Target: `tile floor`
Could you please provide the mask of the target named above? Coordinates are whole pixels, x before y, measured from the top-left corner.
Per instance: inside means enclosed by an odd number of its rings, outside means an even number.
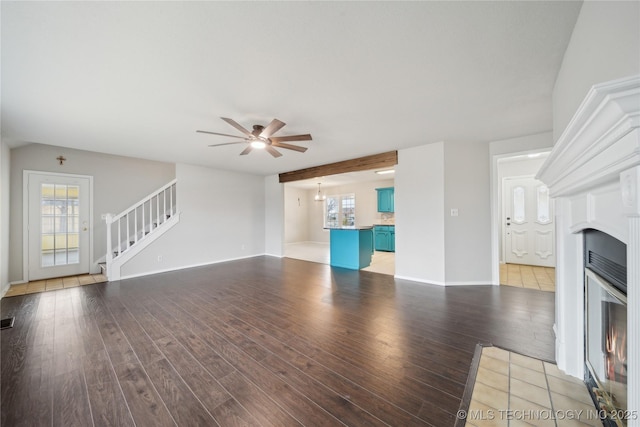
[[[570,426],[603,426],[586,387],[582,381],[561,372],[556,365],[495,347],[483,347],[479,363],[471,400],[466,415],[466,426],[478,427],[491,426],[555,426],[559,427]]]
[[[549,267],[543,267],[515,264],[500,264],[500,284],[504,285],[535,289],[544,291],[555,292],[555,268]]]
[[[32,281],[24,284],[12,285],[4,296],[7,297],[55,290],[60,289],[99,283],[107,281],[107,277],[101,274],[86,274],[82,275],[44,280]]]
[[[290,243],[285,245],[285,257],[326,264],[330,264],[330,248],[328,243],[304,242],[298,243]],[[373,256],[371,265],[363,270],[382,274],[395,275],[395,253],[391,252],[383,252],[375,251]]]
[[[395,274],[395,253],[393,252],[375,251],[373,255],[371,265],[363,269],[365,271],[369,271],[378,273],[382,274],[393,275]]]

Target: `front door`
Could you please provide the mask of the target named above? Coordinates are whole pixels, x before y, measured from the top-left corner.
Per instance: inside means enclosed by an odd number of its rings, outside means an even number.
[[[35,280],[89,273],[90,267],[90,237],[91,221],[90,216],[91,186],[89,177],[83,176],[27,172],[25,178],[28,182],[28,264],[29,280]]]
[[[504,197],[505,205],[503,221],[505,233],[505,257],[507,263],[512,263],[551,267],[555,267],[553,209],[553,202],[550,198],[548,188],[541,182],[531,177],[521,177],[517,178],[504,178]]]

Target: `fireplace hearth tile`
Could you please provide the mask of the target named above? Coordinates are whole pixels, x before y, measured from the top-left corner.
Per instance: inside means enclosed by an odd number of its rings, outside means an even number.
[[[507,392],[495,389],[486,385],[479,382],[475,384],[473,399],[490,406],[498,409],[507,407],[509,403],[509,395]]]
[[[505,418],[503,419],[498,418],[497,420],[494,416],[494,419],[476,420],[473,424],[467,423],[468,426],[479,427],[489,426],[502,427],[509,427],[509,420]],[[476,400],[472,400],[469,406],[469,412],[477,413],[492,414],[498,413],[500,411],[498,409],[484,404]]]
[[[516,364],[511,363],[510,372],[511,377],[515,378],[528,383],[535,385],[539,387],[546,387],[546,379],[544,373],[529,369]]]
[[[505,350],[501,349],[497,347],[485,347],[483,350],[483,355],[485,355],[491,357],[495,359],[502,360],[508,362],[509,360],[509,352]]]
[[[520,416],[522,421],[529,422],[534,425],[542,427],[547,426],[555,427],[555,421],[549,416],[548,418],[545,414],[549,413],[549,408],[542,406],[516,396],[511,395],[510,400],[509,413],[513,414],[514,417]],[[537,414],[541,414],[541,416],[537,416]]]
[[[592,400],[589,394],[585,393],[586,387],[584,383],[577,383],[559,378],[555,376],[547,375],[547,379],[550,391],[560,395],[569,396],[572,398],[588,405],[592,405]]]
[[[513,377],[510,380],[510,390],[511,397],[515,396],[537,404],[546,408],[551,408],[549,393],[546,388],[536,386],[532,384],[520,380]]]
[[[468,426],[472,427],[495,426],[523,427],[532,426],[583,427],[587,426],[598,427],[602,426],[586,386],[583,382],[560,371],[555,364],[526,356],[489,345],[478,345],[459,412],[467,415],[457,419],[456,427]],[[540,370],[531,369],[525,366],[533,367]],[[508,385],[505,390],[505,380]]]
[[[509,364],[507,361],[491,358],[493,357],[483,357],[480,362],[480,366],[485,368],[499,373],[504,375],[508,375],[509,371]]]
[[[567,396],[551,392],[551,395],[555,411],[581,411],[585,416],[580,419],[582,422],[595,427],[601,427],[602,423],[597,416],[597,410],[593,404],[586,404],[580,401]],[[585,387],[585,394],[587,392]]]
[[[543,367],[542,361],[528,357],[520,355],[516,353],[511,353],[511,360],[510,358],[511,363],[539,372],[544,372]]]
[[[477,382],[480,382],[491,387],[505,392],[509,392],[509,376],[500,374],[482,367],[479,367],[476,379]]]

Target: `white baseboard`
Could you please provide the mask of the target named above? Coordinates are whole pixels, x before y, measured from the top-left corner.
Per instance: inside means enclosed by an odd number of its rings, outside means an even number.
[[[411,277],[396,275],[395,274],[394,278],[416,282],[421,283],[434,285],[441,286],[485,286],[498,285],[490,282],[492,281],[475,281],[447,282],[433,281],[427,280]]]
[[[253,254],[255,255],[241,256],[243,257],[230,258],[208,262],[193,264],[182,266],[176,267],[172,267],[165,269],[159,270],[155,270],[142,273],[129,275],[125,276],[120,276],[122,277],[118,280],[122,280],[140,277],[176,271],[192,268],[195,268],[209,265],[213,265],[221,263],[244,259],[267,255],[265,254]]]
[[[394,278],[398,279],[411,281],[426,284],[441,286],[446,286],[446,283],[444,282],[425,280],[423,279],[411,277],[406,276],[394,275]]]
[[[494,284],[490,281],[464,281],[460,282],[446,282],[446,286],[493,286]]]
[[[283,255],[279,255],[266,253],[262,255],[278,258],[281,258],[279,259],[286,257]]]

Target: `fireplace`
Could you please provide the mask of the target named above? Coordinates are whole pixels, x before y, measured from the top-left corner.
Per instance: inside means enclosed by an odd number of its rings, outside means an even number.
[[[601,411],[601,415],[608,414],[608,422],[612,425],[625,425],[625,414],[627,410],[627,377],[628,373],[627,354],[627,288],[626,245],[609,235],[598,230],[588,229],[583,232],[584,241],[585,287],[585,377],[594,401]]]
[[[604,420],[605,425],[640,427],[640,75],[594,85],[557,142],[537,177],[548,186],[556,208],[556,321],[554,327],[556,338],[556,361],[559,368],[570,375],[585,379],[593,393],[594,402],[605,412],[621,414]],[[593,249],[592,242],[604,240],[604,247]]]
[[[626,297],[613,286],[591,270],[587,269],[585,275],[586,293],[586,346],[585,363],[587,368],[586,373],[586,381],[594,399],[602,414],[607,414],[612,425],[617,425],[616,420],[623,421],[627,408],[627,310]]]

